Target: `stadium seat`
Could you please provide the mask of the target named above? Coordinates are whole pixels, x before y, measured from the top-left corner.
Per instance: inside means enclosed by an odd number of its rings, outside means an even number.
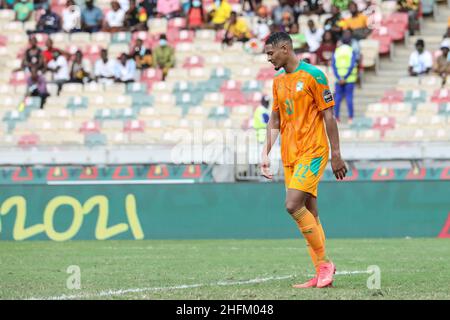
[[[260,69],[257,75],[256,79],[262,81],[268,80],[272,80],[275,76],[276,72],[275,71],[272,67],[266,67],[268,68],[264,68]]]
[[[394,90],[389,90],[385,92],[381,100],[382,103],[393,104],[391,103],[402,102],[404,101],[404,95],[402,91]]]
[[[66,108],[73,110],[78,109],[84,109],[88,107],[88,105],[89,101],[87,97],[81,96],[73,96],[75,97],[70,97],[68,102],[66,106]]]
[[[434,92],[431,98],[431,102],[440,103],[450,103],[450,89],[441,89],[434,91]]]
[[[79,130],[82,133],[100,133],[100,125],[98,121],[87,121],[83,123]]]
[[[243,93],[239,91],[226,91],[224,102],[225,107],[226,106],[233,107],[237,106],[244,105],[246,104],[247,100]]]
[[[94,147],[103,146],[107,144],[106,136],[102,134],[98,133],[87,133],[89,134],[85,134],[85,136],[84,145],[88,147]]]
[[[141,120],[131,120],[125,122],[123,130],[125,133],[134,132],[144,132],[145,128],[145,122]]]
[[[128,44],[131,42],[132,36],[130,32],[117,32],[112,34],[111,43],[112,44]]]
[[[34,146],[38,144],[39,142],[39,136],[36,134],[26,134],[28,135],[23,135],[19,137],[18,144],[19,146],[23,147]]]
[[[210,79],[213,80],[215,79],[226,80],[230,79],[231,73],[230,69],[221,67],[218,68],[214,69],[213,69],[211,73]]]
[[[184,62],[182,67],[187,69],[200,67],[201,69],[204,65],[204,59],[202,56],[198,56],[196,55],[194,56],[188,57]]]

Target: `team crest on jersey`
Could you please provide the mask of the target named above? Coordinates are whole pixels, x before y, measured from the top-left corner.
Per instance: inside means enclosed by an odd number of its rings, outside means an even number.
[[[298,83],[297,81],[296,88],[296,92],[302,91],[304,83],[303,85],[303,82],[299,81]]]

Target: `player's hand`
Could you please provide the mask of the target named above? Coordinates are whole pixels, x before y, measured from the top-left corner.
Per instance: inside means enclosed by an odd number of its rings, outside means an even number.
[[[336,179],[340,180],[344,179],[348,170],[347,169],[345,163],[340,156],[332,156],[331,163],[332,169]]]
[[[272,179],[273,177],[273,176],[270,169],[270,161],[269,157],[265,154],[262,155],[261,166],[261,172],[264,177],[268,179]]]
[[[345,85],[346,83],[347,82],[343,79],[339,80],[339,82],[340,85]]]

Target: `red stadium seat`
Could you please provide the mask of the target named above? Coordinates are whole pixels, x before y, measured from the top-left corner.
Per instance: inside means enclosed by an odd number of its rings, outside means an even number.
[[[260,69],[257,75],[257,80],[264,81],[268,80],[272,80],[275,76],[276,72],[273,67],[267,67],[269,68],[264,68]]]
[[[185,27],[186,25],[186,19],[182,17],[175,17],[177,18],[170,19],[168,22],[168,29],[180,29]]]
[[[18,85],[22,85],[26,84],[26,75],[24,71],[19,71],[11,74],[10,83],[10,84],[15,86]]]
[[[82,133],[100,133],[100,126],[99,122],[95,121],[88,121],[84,122],[79,130]]]
[[[144,132],[145,128],[145,122],[142,120],[130,120],[132,121],[128,121],[125,123],[123,131],[127,133],[134,132]]]
[[[43,47],[44,47],[46,42],[48,38],[48,34],[42,33],[37,33],[33,35],[35,36],[38,43],[38,46]]]
[[[6,36],[0,35],[0,46],[5,46],[7,45],[8,39]]]
[[[378,40],[380,44],[379,49],[379,54],[381,55],[390,53],[391,48],[392,40],[391,36],[389,34],[383,35],[378,34],[376,33],[372,33],[370,37],[372,39]]]
[[[220,88],[220,92],[223,93],[238,91],[242,90],[241,89],[241,84],[239,81],[231,80],[226,80],[228,81],[224,81]]]
[[[450,103],[450,89],[439,89],[435,91],[434,92],[431,98],[431,102],[438,103]]]
[[[23,147],[28,146],[33,146],[38,144],[40,139],[39,140],[39,136],[36,134],[27,134],[21,136],[18,141],[18,145]]]
[[[404,40],[406,30],[402,22],[387,22],[383,21],[381,27],[372,31],[373,35],[379,36],[390,35],[392,39],[392,40],[397,41]]]
[[[386,130],[395,128],[395,118],[393,117],[378,117],[377,119],[376,117],[373,127],[373,129],[377,129],[385,131]]]
[[[297,55],[297,58],[300,60],[309,59],[310,63],[311,64],[316,65],[317,63],[317,55],[314,53],[304,52],[306,53],[301,53]]]
[[[204,58],[201,56],[190,56],[192,57],[187,57],[184,63],[183,64],[183,68],[188,68],[188,69],[192,68],[203,67],[204,65]]]
[[[263,95],[261,92],[251,92],[246,95],[247,99],[247,104],[256,107],[262,104],[261,103],[261,102]]]
[[[401,91],[395,90],[391,90],[385,92],[382,99],[381,100],[382,103],[386,103],[390,104],[404,101],[404,93]]]
[[[403,29],[406,30],[408,29],[408,14],[405,12],[395,12],[393,13],[383,20],[383,22],[390,23],[398,23],[403,25]]]
[[[229,107],[233,107],[237,106],[244,105],[247,103],[247,99],[246,98],[242,92],[235,90],[237,91],[228,91],[224,99],[224,105]]]
[[[148,68],[150,69],[145,69],[142,73],[141,80],[144,82],[152,82],[161,81],[162,79],[162,72],[160,69]]]

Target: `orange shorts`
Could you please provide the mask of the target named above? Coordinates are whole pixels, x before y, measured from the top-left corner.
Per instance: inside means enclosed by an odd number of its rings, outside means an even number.
[[[322,176],[327,164],[328,160],[328,152],[319,157],[312,158],[310,157],[302,157],[296,162],[294,166],[284,166],[285,181],[286,189],[295,189],[303,191],[311,194],[315,197],[317,197],[317,191],[319,182]]]

